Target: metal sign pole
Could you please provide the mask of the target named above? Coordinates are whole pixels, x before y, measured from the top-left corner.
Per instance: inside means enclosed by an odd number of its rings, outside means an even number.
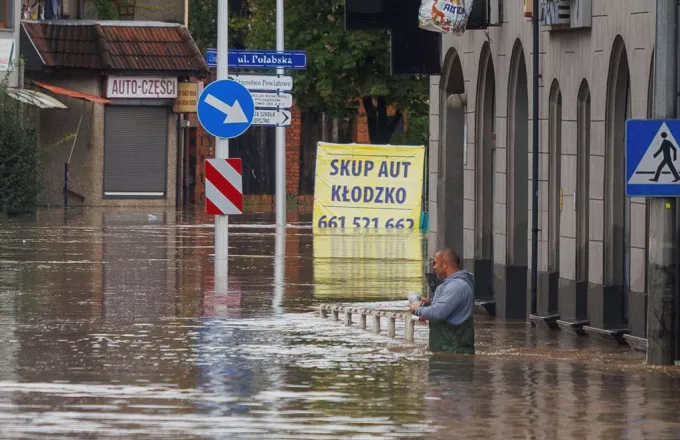
[[[286,152],[285,127],[276,126],[276,133],[275,158],[276,173],[275,171],[276,181],[276,225],[281,227],[286,225]],[[284,51],[284,4],[283,0],[276,0],[276,51]],[[276,69],[277,75],[282,75],[286,72],[281,68]]]
[[[215,278],[215,288],[216,292],[223,292],[223,289],[227,286],[226,282],[228,273],[228,215],[215,215],[215,260],[214,264]],[[228,0],[218,0],[217,17],[217,64],[216,68],[217,80],[226,80],[228,75],[228,27],[229,11]],[[216,137],[216,159],[225,159],[229,157],[229,138]]]

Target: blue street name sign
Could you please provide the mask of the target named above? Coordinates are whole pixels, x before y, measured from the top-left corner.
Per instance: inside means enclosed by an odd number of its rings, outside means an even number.
[[[282,68],[286,69],[301,70],[306,69],[307,59],[305,51],[285,51],[263,50],[230,50],[228,53],[228,68],[274,69]],[[216,49],[208,49],[206,52],[206,62],[209,67],[216,67],[217,61],[217,53]]]
[[[631,197],[680,197],[680,145],[678,141],[680,137],[680,120],[629,120],[626,124],[626,156],[625,160],[626,180],[626,194]]]
[[[249,128],[253,121],[255,110],[253,98],[247,88],[235,81],[226,79],[212,82],[204,89],[199,98],[197,108],[197,116],[204,129],[213,136],[220,138],[234,138],[240,136]]]

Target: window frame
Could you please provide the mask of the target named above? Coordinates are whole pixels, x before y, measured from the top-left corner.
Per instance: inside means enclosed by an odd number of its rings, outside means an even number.
[[[9,29],[14,29],[14,11],[13,4],[14,0],[0,0],[0,29],[11,30]]]

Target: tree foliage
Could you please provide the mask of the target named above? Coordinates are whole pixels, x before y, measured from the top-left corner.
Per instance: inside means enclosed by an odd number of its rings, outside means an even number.
[[[36,132],[30,121],[35,119],[25,115],[23,106],[6,95],[7,81],[3,79],[0,83],[0,159],[0,213],[11,214],[19,214],[35,211],[37,197],[42,187],[42,155],[38,147]]]
[[[287,0],[285,6],[285,48],[293,50],[306,50],[308,62],[306,70],[294,71],[294,94],[299,108],[325,113],[332,117],[354,117],[363,102],[368,118],[370,136],[373,143],[388,143],[406,110],[419,114],[427,113],[429,84],[426,77],[390,75],[390,37],[386,31],[364,32],[344,30],[344,0]],[[276,30],[276,0],[242,0],[241,16],[230,17],[230,26],[240,33],[241,41],[231,41],[231,47],[243,47],[255,49],[274,49]],[[191,2],[190,28],[201,49],[214,46],[216,35],[216,22],[209,20],[216,15],[210,4],[216,5],[216,0],[197,0]]]

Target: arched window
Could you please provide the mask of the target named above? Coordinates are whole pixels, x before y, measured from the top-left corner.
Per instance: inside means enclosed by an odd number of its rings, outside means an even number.
[[[625,124],[631,113],[630,84],[630,74],[626,48],[622,38],[618,35],[614,43],[610,61],[607,92],[605,144],[604,241],[604,286],[620,295],[621,308],[622,314],[618,316],[619,322],[605,322],[605,326],[627,324],[628,306],[628,293],[630,282],[630,201],[625,194]]]
[[[559,84],[557,80],[554,80],[550,90],[549,113],[549,160],[548,183],[548,273],[554,273],[559,272],[559,249],[561,201],[561,151],[562,129],[562,98]]]
[[[507,164],[508,162],[506,197],[508,202],[507,221],[507,264],[519,267],[528,267],[528,261],[528,170],[529,111],[528,94],[528,85],[526,63],[521,43],[518,39],[513,49],[508,86],[508,139]]]
[[[476,181],[475,196],[475,275],[477,299],[484,300],[493,298],[493,276],[494,246],[493,227],[495,160],[494,136],[495,128],[495,73],[489,45],[486,42],[482,49],[480,58],[476,105],[475,149],[476,153],[475,168]]]
[[[581,84],[578,96],[577,109],[577,171],[576,194],[576,263],[576,283],[588,283],[588,276],[589,254],[588,250],[589,242],[589,234],[590,196],[589,192],[590,182],[590,140],[591,118],[591,96],[587,81],[584,79]]]

